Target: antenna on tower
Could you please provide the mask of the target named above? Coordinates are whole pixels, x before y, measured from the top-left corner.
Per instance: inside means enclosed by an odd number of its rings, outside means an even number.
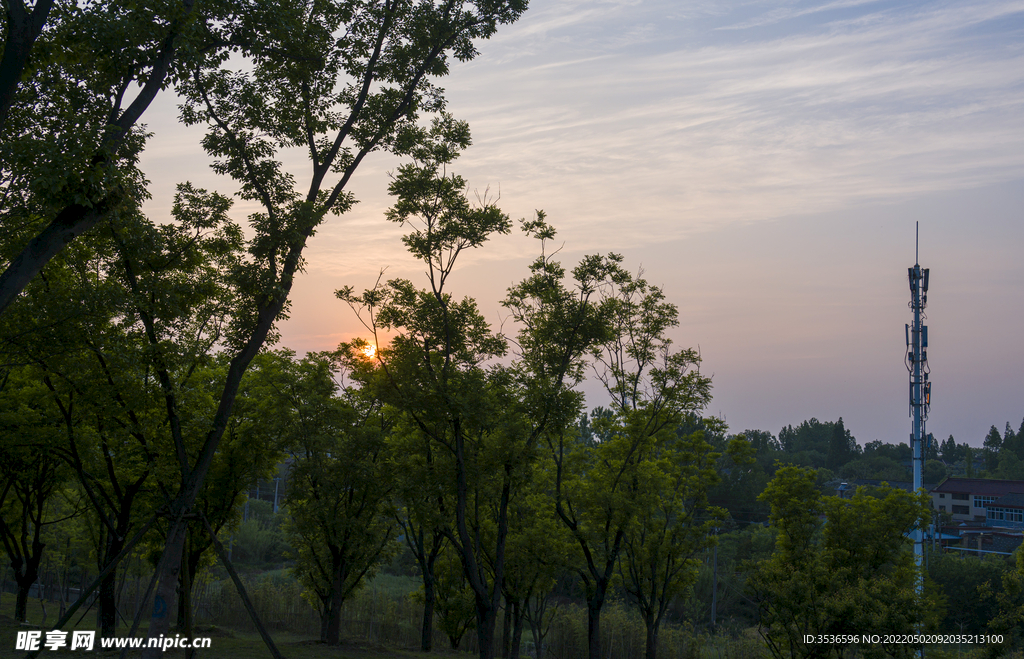
[[[922,478],[927,438],[925,427],[931,400],[931,386],[927,359],[928,329],[923,323],[929,280],[929,270],[921,268],[919,262],[919,222],[915,222],[915,265],[907,270],[910,282],[913,323],[905,328],[908,348],[908,369],[910,373],[910,414],[913,418],[910,442],[913,459],[913,485],[915,493],[923,488]],[[923,561],[924,528],[916,528],[913,532],[915,558],[920,569]],[[920,580],[918,585],[919,593],[924,586]]]

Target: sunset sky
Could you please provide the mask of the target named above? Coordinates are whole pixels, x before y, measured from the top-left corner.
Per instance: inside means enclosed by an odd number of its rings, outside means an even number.
[[[911,320],[906,268],[914,264],[914,226],[920,221],[920,263],[932,270],[928,314],[933,393],[929,432],[979,446],[990,425],[1020,427],[1024,411],[1024,33],[1024,1],[876,2],[861,0],[716,2],[532,0],[526,16],[479,46],[481,55],[443,80],[451,112],[471,125],[475,143],[454,166],[476,190],[489,191],[514,219],[543,208],[558,231],[564,265],[587,253],[617,251],[679,306],[681,323],[672,335],[678,347],[699,347],[716,396],[707,412],[725,418],[733,432],[755,427],[773,432],[811,417],[843,421],[859,441],[907,441],[909,430],[903,325]],[[362,166],[351,188],[360,202],[348,217],[332,219],[309,243],[307,271],[294,287],[292,318],[282,325],[282,344],[300,351],[329,349],[364,332],[351,312],[332,295],[340,286],[371,287],[381,269],[425,284],[421,269],[401,250],[401,229],[385,221],[387,173],[399,161],[382,156]],[[235,188],[209,171],[197,142],[202,132],[175,125],[175,98],[167,94],[146,116],[153,137],[142,160],[154,197],[146,208],[157,221],[167,219],[175,184],[183,180],[228,192]],[[451,285],[456,294],[473,296],[497,327],[504,317],[498,303],[506,288],[524,276],[536,246],[516,231],[466,256]],[[288,167],[308,181],[308,166],[298,154]],[[604,402],[596,388],[587,387],[589,406]]]

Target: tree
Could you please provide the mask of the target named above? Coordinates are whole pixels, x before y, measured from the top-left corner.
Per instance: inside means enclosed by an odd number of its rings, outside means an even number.
[[[92,235],[70,247],[47,266],[43,276],[29,285],[14,315],[5,315],[7,359],[30,361],[41,370],[48,393],[60,415],[64,440],[55,451],[75,472],[85,497],[98,521],[97,567],[104,571],[123,550],[145,514],[158,510],[174,487],[175,460],[196,448],[195,419],[208,419],[213,414],[210,390],[227,365],[218,366],[211,351],[220,343],[234,297],[227,275],[241,248],[241,235],[226,215],[231,200],[181,185],[173,211],[177,223],[155,228],[137,216],[123,216],[108,225],[104,235]],[[112,637],[115,628],[114,573],[109,571],[99,588],[101,634]],[[38,326],[19,333],[7,322],[28,311]],[[209,515],[217,526],[233,514],[231,497],[227,497],[219,515]],[[223,461],[215,462],[217,472],[226,474],[249,461],[241,460],[222,473]],[[244,457],[266,456],[261,450],[248,450]],[[181,405],[195,417],[182,419]],[[193,576],[198,554],[189,561]],[[203,488],[208,495],[218,486]]]
[[[940,453],[942,461],[946,463],[947,466],[951,466],[957,462],[962,458],[961,452],[955,441],[954,437],[951,434],[947,439],[942,442],[940,448]]]
[[[493,334],[471,298],[458,301],[448,292],[448,278],[461,251],[481,246],[491,234],[508,232],[512,223],[494,204],[486,202],[475,208],[468,202],[465,182],[445,168],[470,141],[466,126],[443,115],[425,135],[422,147],[413,150],[414,163],[401,167],[390,189],[398,199],[387,218],[414,229],[402,239],[415,257],[426,265],[429,289],[419,290],[408,280],[393,280],[356,296],[350,288],[339,291],[337,296],[368,315],[367,327],[377,337],[379,330],[398,331],[386,348],[378,346],[376,360],[388,388],[379,394],[403,412],[424,437],[436,466],[441,455],[453,479],[454,489],[438,501],[452,501],[444,536],[460,556],[477,609],[476,628],[481,657],[493,657],[495,623],[501,600],[512,502],[528,484],[535,448],[543,428],[553,416],[575,415],[578,396],[569,390],[582,376],[581,361],[596,329],[589,301],[595,282],[603,273],[603,260],[595,257],[576,270],[580,292],[566,290],[562,283],[564,270],[542,258],[534,264],[532,277],[511,291],[505,303],[515,320],[525,326],[517,338],[522,352],[512,367],[486,364],[507,351],[506,338]],[[359,357],[363,342],[343,346],[344,359],[365,382],[373,376]],[[538,212],[538,219],[524,223],[524,229],[547,240],[554,233]],[[536,333],[541,326],[548,332],[543,341]]]
[[[1004,641],[1000,644],[991,644],[986,649],[986,656],[991,657],[1000,656],[1013,648],[1018,647],[1024,633],[1024,553],[1018,548],[1013,564],[1003,571],[1000,587],[997,591],[990,580],[978,588],[983,600],[994,601],[996,610],[988,623],[988,633],[1001,635]]]
[[[405,424],[400,420],[391,436],[392,451],[394,458],[396,515],[403,539],[415,558],[421,574],[423,591],[422,596],[423,610],[421,626],[421,651],[430,652],[433,646],[433,623],[436,600],[436,582],[435,567],[447,542],[443,530],[451,523],[445,514],[451,510],[450,492],[445,483],[450,481],[450,475],[445,468],[448,464],[436,456],[430,437],[411,424]]]
[[[991,555],[981,558],[969,555],[959,556],[951,552],[929,555],[928,574],[945,597],[948,604],[942,623],[942,628],[953,630],[957,633],[970,634],[975,633],[980,634],[987,633],[987,624],[996,617],[998,607],[992,597],[984,597],[985,593],[978,589],[985,584],[998,583],[1007,567],[1003,558]],[[971,606],[962,606],[966,602],[970,602]]]
[[[474,593],[470,588],[459,556],[447,545],[441,551],[437,563],[435,580],[436,600],[436,607],[439,618],[439,627],[448,639],[452,650],[457,650],[466,632],[475,628],[477,621],[477,610]]]
[[[929,460],[925,463],[922,475],[922,482],[928,484],[937,484],[944,480],[948,474],[947,468],[940,460]]]
[[[992,425],[987,435],[983,441],[983,452],[986,462],[986,469],[994,472],[998,465],[998,455],[1002,445],[1002,438],[994,425]]]
[[[790,425],[781,429],[778,438],[783,450],[787,454],[786,461],[816,468],[825,467],[834,471],[848,460],[856,456],[860,451],[855,439],[844,427],[841,419],[837,422],[822,422],[813,418],[803,422],[795,428]]]
[[[742,434],[755,450],[758,454],[762,453],[782,451],[782,447],[778,440],[771,432],[760,430],[751,430],[747,429]]]
[[[647,630],[645,657],[656,659],[660,625],[671,602],[692,588],[697,576],[697,554],[714,544],[713,529],[724,522],[726,511],[709,505],[708,492],[719,479],[717,460],[719,456],[699,431],[688,435],[673,433],[655,447],[650,465],[653,487],[647,494],[654,500],[641,503],[635,524],[626,533],[619,568],[624,588],[639,609]],[[730,443],[734,455],[747,455],[745,440],[735,439]]]
[[[1014,432],[1011,428],[1008,422],[1007,422],[1003,437],[1002,450],[1009,451],[1013,453],[1019,460],[1024,460],[1024,436],[1019,432]],[[1022,422],[1022,430],[1024,430],[1024,422]]]
[[[759,630],[774,657],[841,656],[850,644],[837,643],[826,646],[804,642],[805,635],[861,635],[864,629],[878,630],[878,634],[906,634],[918,629],[934,615],[927,602],[917,595],[919,574],[905,534],[913,527],[926,523],[930,515],[927,494],[911,494],[896,488],[878,488],[873,494],[860,487],[851,499],[822,496],[815,484],[815,471],[796,467],[781,468],[762,496],[772,505],[771,521],[777,532],[775,552],[771,557],[756,564],[748,579],[748,588],[760,611]],[[860,649],[867,656],[911,657],[918,650],[912,645],[861,644]]]
[[[858,453],[858,447],[854,438],[845,427],[841,416],[838,421],[833,424],[831,434],[829,438],[828,449],[825,466],[831,470],[836,471]]]
[[[287,421],[287,438],[294,447],[291,475],[286,501],[290,515],[285,532],[296,551],[294,572],[312,596],[321,615],[321,641],[333,646],[340,644],[340,613],[345,600],[394,553],[396,531],[391,507],[392,481],[386,439],[392,425],[393,415],[365,392],[350,388],[337,392],[332,363],[328,356],[313,354],[294,366],[293,380],[284,391],[291,414]]]
[[[535,466],[536,470],[531,480],[534,485],[533,491],[522,493],[510,506],[510,525],[511,531],[506,550],[505,578],[502,585],[506,610],[502,657],[519,658],[524,622],[530,622],[536,656],[543,656],[543,642],[549,622],[547,599],[561,574],[569,563],[569,555],[572,549],[572,540],[564,526],[555,516],[547,495],[548,475]]]
[[[376,377],[385,387],[377,393],[403,411],[428,441],[420,447],[428,452],[422,458],[433,462],[433,447],[443,452],[457,485],[453,498],[455,530],[447,525],[445,535],[463,561],[467,580],[476,600],[481,655],[492,653],[494,621],[499,602],[505,519],[499,521],[497,553],[488,554],[492,535],[483,536],[484,527],[507,514],[508,492],[503,490],[500,512],[488,514],[495,487],[510,488],[512,482],[496,483],[502,477],[492,469],[482,471],[481,461],[509,436],[496,432],[504,419],[497,401],[501,382],[483,369],[483,362],[506,353],[504,338],[493,335],[472,299],[455,301],[447,289],[448,278],[461,251],[481,246],[493,233],[507,233],[512,222],[492,202],[473,208],[467,199],[465,180],[445,169],[470,142],[467,124],[445,116],[435,122],[419,148],[413,150],[414,163],[401,166],[389,190],[397,199],[387,218],[414,229],[402,239],[412,254],[426,265],[430,289],[418,290],[409,280],[393,280],[358,297],[349,289],[338,291],[339,298],[369,313],[368,327],[376,337],[379,328],[399,331],[388,348],[377,347],[380,375],[365,366],[360,344],[342,345],[341,357],[367,385]],[[488,563],[499,562],[488,575]]]
[[[673,481],[672,477],[659,477],[660,448],[675,437],[680,424],[701,412],[710,400],[710,379],[698,372],[699,356],[694,349],[674,351],[665,332],[678,323],[676,307],[665,301],[662,290],[620,268],[616,259],[603,292],[602,311],[608,315],[611,333],[594,348],[597,376],[613,400],[611,413],[590,417],[595,439],[586,442],[568,427],[554,427],[547,440],[554,476],[555,511],[577,543],[577,570],[586,593],[588,612],[588,652],[591,659],[601,658],[600,615],[627,538],[633,539],[638,553],[643,542],[631,532],[644,521],[653,522],[658,514],[650,509],[658,503],[657,487]],[[651,591],[652,584],[635,588],[651,606],[648,618],[656,646],[656,632],[663,610],[658,598],[666,595],[658,583],[659,595]],[[703,438],[688,447],[680,475],[693,466],[700,472],[709,451],[702,447]],[[690,493],[699,512],[706,504],[706,491],[697,486]],[[669,581],[674,582],[686,558],[671,561]],[[670,510],[669,521],[676,522],[692,510]],[[670,555],[656,552],[658,564]],[[684,525],[684,535],[693,531],[690,525]],[[661,573],[652,577],[663,582]],[[639,580],[648,578],[637,571]]]
[[[25,621],[29,591],[38,578],[45,547],[44,529],[66,519],[66,510],[59,514],[56,504],[68,473],[53,450],[59,436],[59,417],[47,404],[46,390],[32,373],[23,368],[7,374],[0,383],[0,428],[3,441],[0,445],[0,541],[11,563],[18,589],[14,611],[16,620]]]
[[[58,4],[51,13],[52,0],[37,1],[30,14],[20,0],[11,0],[5,3],[4,55],[0,65],[0,175],[5,194],[0,199],[0,214],[15,230],[5,235],[4,257],[10,260],[0,276],[0,313],[7,309],[32,278],[65,246],[96,225],[146,197],[142,177],[135,164],[145,138],[137,124],[158,93],[180,74],[182,65],[197,68],[226,59],[224,39],[213,26],[225,24],[225,4],[190,0],[141,6],[134,3],[108,2]],[[129,90],[136,84],[141,88],[127,104]]]
[[[512,22],[525,10],[525,1],[473,2],[469,0],[360,2],[347,0],[311,5],[247,5],[234,17],[230,30],[247,37],[235,54],[241,58],[214,70],[192,70],[178,89],[184,97],[183,120],[191,124],[205,123],[210,128],[203,145],[216,160],[215,170],[240,182],[242,197],[261,206],[250,218],[252,232],[247,255],[232,272],[241,294],[223,343],[230,362],[226,377],[219,385],[215,415],[207,421],[202,448],[180,464],[180,485],[169,508],[171,520],[156,595],[169,609],[175,600],[186,514],[192,506],[207,475],[230,416],[243,374],[267,340],[285,307],[308,240],[329,214],[342,214],[355,201],[345,189],[360,164],[374,150],[408,155],[426,136],[416,124],[419,113],[439,111],[445,106],[442,94],[429,80],[447,73],[449,56],[468,61],[477,53],[473,40],[491,36],[500,24]],[[313,172],[304,194],[296,190],[295,181],[277,159],[281,149],[296,146],[309,152]],[[166,633],[169,624],[159,605],[149,625],[150,638]],[[142,655],[154,659],[160,652],[149,648]],[[173,381],[165,389],[173,399]]]

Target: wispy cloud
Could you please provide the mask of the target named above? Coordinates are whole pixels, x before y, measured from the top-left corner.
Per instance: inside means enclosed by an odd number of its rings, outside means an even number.
[[[776,7],[764,13],[734,24],[727,25],[715,28],[719,30],[740,30],[776,24],[787,20],[834,10],[846,9],[880,2],[882,0],[838,0],[822,4],[802,7]]]
[[[552,4],[541,5],[539,26],[525,18],[521,33],[509,29],[494,56],[501,64],[480,61],[457,72],[450,86],[453,110],[471,120],[477,142],[464,163],[473,179],[501,180],[508,197],[524,207],[540,204],[557,213],[587,241],[606,242],[625,222],[636,229],[617,239],[641,243],[716,225],[821,211],[883,199],[1012,179],[1024,175],[1024,54],[1019,43],[1022,2],[931,4],[896,10],[890,3],[851,1],[789,7],[790,15],[827,19],[800,26],[798,31],[738,42],[693,44],[672,34],[678,23],[657,26],[646,43],[623,38],[670,6],[667,2],[627,8],[609,4],[601,13],[560,11]],[[755,17],[720,16],[702,6],[693,20],[741,25]],[[570,43],[560,40],[569,27],[577,37]]]

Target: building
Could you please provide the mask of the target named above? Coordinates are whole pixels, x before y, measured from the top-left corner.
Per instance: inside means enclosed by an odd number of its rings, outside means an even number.
[[[986,525],[992,527],[1024,529],[1024,494],[1016,493],[1011,493],[1001,497],[986,507],[987,512]]]
[[[951,515],[954,522],[977,522],[984,525],[989,525],[988,508],[1007,495],[1024,495],[1024,481],[987,479],[963,478],[950,477],[930,491],[934,509]],[[1007,499],[1015,502],[1019,499]],[[1024,501],[1022,496],[1019,500]]]

